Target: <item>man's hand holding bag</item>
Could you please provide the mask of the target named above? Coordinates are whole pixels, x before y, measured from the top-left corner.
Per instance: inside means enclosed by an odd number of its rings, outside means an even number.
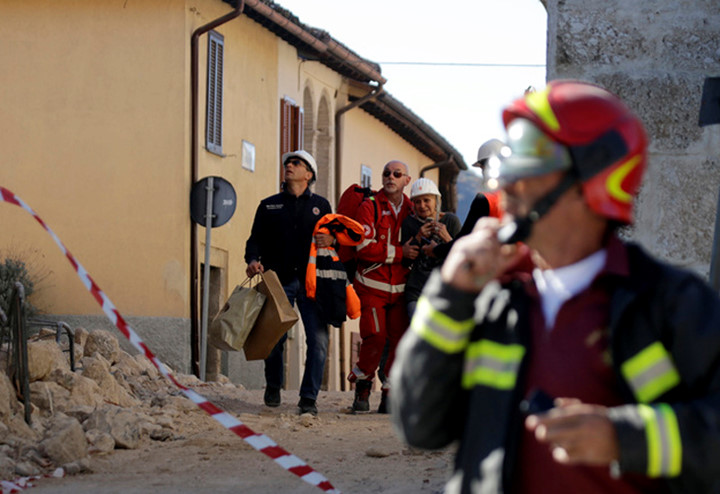
[[[250,286],[251,278],[247,278],[241,285],[236,286],[223,308],[213,320],[208,329],[208,342],[215,347],[224,351],[241,351],[257,320],[266,302],[266,295],[257,289],[259,285],[254,287]]]
[[[266,301],[256,321],[252,331],[245,341],[244,348],[245,355],[247,360],[259,360],[267,358],[273,348],[284,334],[298,321],[299,317],[290,303],[276,273],[270,269],[261,274],[263,281],[255,287],[258,291],[266,297]]]

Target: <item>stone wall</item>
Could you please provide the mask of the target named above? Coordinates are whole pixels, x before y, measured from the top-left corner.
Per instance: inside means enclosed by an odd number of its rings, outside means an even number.
[[[636,207],[636,224],[627,234],[657,255],[675,264],[688,267],[706,277],[710,271],[716,210],[720,182],[720,124],[700,127],[698,122],[704,81],[707,77],[720,77],[720,9],[716,0],[611,0],[603,2],[592,0],[545,0],[548,13],[547,79],[576,78],[598,83],[621,97],[644,120],[650,139],[650,164]]]

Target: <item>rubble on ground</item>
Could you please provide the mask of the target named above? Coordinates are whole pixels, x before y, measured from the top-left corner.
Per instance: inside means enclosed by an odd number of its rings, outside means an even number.
[[[19,477],[49,474],[61,467],[67,475],[89,470],[91,454],[105,454],[117,449],[136,449],[145,441],[168,441],[182,439],[183,421],[195,415],[207,416],[169,382],[144,355],[131,355],[121,350],[117,339],[111,332],[103,330],[88,331],[78,327],[74,336],[75,371],[71,371],[68,345],[63,346],[55,341],[55,331],[43,330],[28,341],[28,370],[30,381],[31,425],[24,421],[24,407],[7,373],[8,348],[0,348],[0,480],[10,480]],[[176,375],[178,381],[187,386],[202,384],[194,376]],[[210,385],[231,385],[223,375],[218,382]]]

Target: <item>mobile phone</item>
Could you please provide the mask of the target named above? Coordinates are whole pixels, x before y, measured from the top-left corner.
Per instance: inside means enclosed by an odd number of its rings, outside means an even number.
[[[529,236],[533,222],[524,217],[502,226],[498,232],[498,239],[501,244],[512,244],[523,241]]]
[[[531,391],[527,398],[521,401],[520,406],[520,410],[526,415],[530,415],[543,413],[555,407],[554,402],[554,398],[542,389],[536,388]]]

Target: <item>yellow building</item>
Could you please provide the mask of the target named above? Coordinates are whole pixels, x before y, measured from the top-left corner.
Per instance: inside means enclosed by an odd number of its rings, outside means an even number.
[[[383,164],[393,158],[408,163],[412,177],[427,176],[440,184],[445,210],[455,210],[454,182],[459,170],[467,167],[459,153],[441,136],[384,90],[379,65],[364,59],[321,30],[303,24],[280,5],[259,0],[245,0],[243,9],[233,1],[209,0],[5,0],[0,17],[0,33],[4,41],[0,63],[0,184],[22,198],[51,227],[156,355],[178,371],[199,373],[201,287],[205,247],[205,229],[191,222],[189,201],[192,185],[204,177],[220,176],[232,185],[237,197],[236,212],[225,225],[211,229],[211,314],[245,276],[244,247],[258,202],[279,190],[281,152],[302,147],[316,156],[320,171],[314,190],[335,204],[341,192],[352,183],[365,181],[377,188]],[[0,204],[0,249],[33,259],[30,268],[49,272],[31,301],[46,314],[88,329],[113,327],[47,233],[21,208]],[[350,326],[333,334],[327,385],[337,390],[349,365]],[[223,372],[248,386],[261,387],[261,362],[245,362],[241,354],[223,354]],[[294,387],[302,364],[302,328],[295,327],[292,334],[287,386]]]

